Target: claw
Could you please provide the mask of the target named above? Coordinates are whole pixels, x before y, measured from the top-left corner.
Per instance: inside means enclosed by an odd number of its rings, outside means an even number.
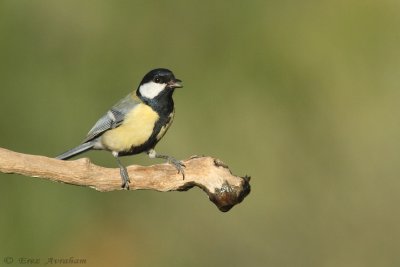
[[[129,182],[123,182],[121,186],[121,188],[128,190],[129,190]]]
[[[184,181],[185,177],[184,168],[186,167],[181,161],[174,159],[176,158],[170,157],[169,156],[168,161],[169,163],[174,165],[178,172],[179,173],[177,174],[182,173],[183,179]]]

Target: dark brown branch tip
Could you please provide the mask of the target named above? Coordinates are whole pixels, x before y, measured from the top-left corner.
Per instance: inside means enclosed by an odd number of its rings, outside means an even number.
[[[249,183],[251,179],[251,176],[246,175],[243,177],[241,177]]]
[[[242,202],[243,200],[251,191],[249,182],[246,180],[244,178],[240,186],[235,186],[231,185],[226,182],[223,184],[221,188],[215,188],[215,194],[209,194],[210,200],[217,206],[220,211],[225,212],[229,211],[232,207]]]

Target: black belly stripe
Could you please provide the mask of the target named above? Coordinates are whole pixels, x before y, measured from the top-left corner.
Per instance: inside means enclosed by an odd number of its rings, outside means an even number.
[[[158,143],[157,136],[161,130],[163,126],[165,126],[171,123],[171,120],[173,116],[173,112],[165,116],[160,117],[157,121],[156,121],[154,129],[152,134],[148,140],[143,144],[139,146],[133,147],[126,151],[123,151],[119,152],[119,155],[122,156],[138,154],[149,150],[153,148]]]

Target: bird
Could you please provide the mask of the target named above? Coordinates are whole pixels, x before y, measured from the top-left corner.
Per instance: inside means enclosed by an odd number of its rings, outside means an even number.
[[[175,167],[179,173],[181,173],[184,180],[184,169],[185,165],[180,161],[171,156],[159,154],[155,151],[155,146],[165,134],[173,122],[175,111],[173,97],[175,89],[183,87],[181,80],[176,78],[171,70],[164,68],[157,68],[148,72],[143,78],[136,90],[130,93],[119,101],[100,118],[90,130],[84,139],[81,144],[57,156],[56,159],[65,160],[90,150],[101,150],[110,151],[115,158],[119,167],[122,183],[121,187],[128,190],[130,181],[126,167],[122,164],[119,158],[123,156],[133,155],[145,152],[151,158],[159,158],[164,159]]]

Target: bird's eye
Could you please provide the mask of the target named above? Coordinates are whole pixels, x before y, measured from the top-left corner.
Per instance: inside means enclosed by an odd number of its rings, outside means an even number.
[[[155,77],[154,81],[157,83],[161,83],[161,79],[159,77]]]

